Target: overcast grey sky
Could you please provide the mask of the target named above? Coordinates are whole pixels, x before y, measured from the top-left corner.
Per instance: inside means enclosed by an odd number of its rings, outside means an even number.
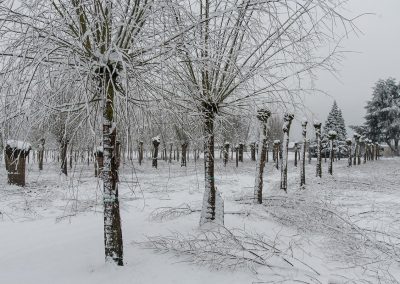
[[[351,0],[348,6],[351,11],[355,13],[373,13],[376,15],[366,15],[357,20],[357,25],[363,33],[356,37],[354,36],[343,42],[342,47],[347,50],[356,52],[348,54],[338,67],[339,71],[339,80],[327,73],[319,73],[319,79],[316,87],[327,92],[331,97],[320,95],[306,100],[306,104],[315,114],[320,121],[324,123],[330,109],[334,99],[335,99],[342,110],[346,125],[362,124],[365,113],[365,102],[371,98],[372,88],[377,80],[381,78],[393,77],[400,81],[400,0]]]

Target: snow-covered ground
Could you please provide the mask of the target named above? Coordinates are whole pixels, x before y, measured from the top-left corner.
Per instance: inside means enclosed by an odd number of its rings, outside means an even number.
[[[315,159],[306,169],[307,188],[299,189],[299,170],[290,160],[288,195],[279,190],[280,174],[269,161],[265,175],[264,205],[254,205],[252,199],[254,182],[255,164],[247,159],[236,168],[233,161],[224,169],[221,159],[216,161],[216,183],[225,201],[225,227],[211,227],[199,229],[200,208],[203,194],[203,160],[196,163],[191,158],[186,169],[177,162],[170,164],[160,160],[158,169],[151,168],[151,161],[146,160],[143,166],[125,164],[122,168],[120,191],[125,267],[116,267],[104,264],[103,222],[100,183],[94,176],[93,166],[76,165],[68,179],[59,176],[57,164],[44,164],[45,170],[39,173],[36,164],[28,164],[27,187],[8,186],[4,165],[0,170],[0,283],[72,283],[76,284],[85,283],[221,283],[399,283],[400,276],[400,159],[383,159],[347,169],[347,160],[335,162],[333,177],[327,174],[328,163],[323,164],[323,179],[315,178]]]

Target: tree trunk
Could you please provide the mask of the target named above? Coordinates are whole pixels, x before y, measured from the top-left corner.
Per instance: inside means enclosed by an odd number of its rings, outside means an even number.
[[[333,165],[334,155],[333,140],[330,140],[330,160],[329,164],[328,173],[331,175],[333,175]]]
[[[270,116],[270,110],[262,109],[258,111],[257,119],[258,118],[261,124],[259,144],[257,145],[261,145],[261,151],[259,151],[259,155],[257,160],[256,167],[255,185],[254,190],[254,199],[258,204],[262,204],[263,184],[263,177],[265,166],[266,161],[267,143],[267,123]]]
[[[73,143],[70,143],[70,148],[69,163],[70,169],[72,169],[73,165]]]
[[[154,147],[153,148],[152,163],[152,167],[157,168],[158,164],[157,165],[158,154],[158,150],[160,143],[158,140],[153,140],[152,142]]]
[[[295,149],[294,148],[295,152],[294,165],[296,168],[298,165],[298,143],[295,143],[294,147]]]
[[[306,182],[305,179],[305,172],[306,156],[307,138],[307,121],[303,121],[302,124],[302,131],[303,141],[301,150],[302,154],[301,161],[300,184],[301,187],[304,187]]]
[[[352,151],[351,151],[352,149],[351,144],[352,146],[352,142],[349,138],[346,142],[347,144],[348,160],[348,167],[351,167],[352,165]]]
[[[229,155],[229,150],[230,144],[227,142],[226,141],[224,145],[223,158],[223,163],[225,168],[227,164],[228,163]]]
[[[60,148],[61,167],[61,172],[67,176],[68,174],[68,169],[67,171],[68,166],[67,157],[67,153],[68,141],[66,138],[62,138]]]
[[[283,158],[281,161],[281,184],[280,188],[287,192],[287,180],[288,160],[288,153],[289,139],[289,135],[291,123],[295,115],[291,114],[285,114],[284,119],[284,124],[283,129],[284,135],[282,147],[283,149]]]
[[[183,142],[181,146],[182,147],[181,160],[181,167],[185,166],[186,168],[187,156],[187,150],[188,144],[187,142]]]
[[[114,100],[115,92],[114,87],[117,81],[117,69],[113,66],[108,66],[98,68],[99,82],[99,92],[102,96],[103,100],[103,135],[102,139],[103,149],[103,161],[104,165],[102,171],[103,189],[104,219],[104,234],[105,256],[106,262],[113,262],[120,266],[123,266],[123,247],[121,223],[119,206],[116,164],[115,158],[116,138],[116,124],[113,122],[114,118]]]
[[[200,221],[200,226],[208,222],[216,222],[223,225],[223,205],[221,197],[219,195],[215,186],[214,167],[214,110],[213,112],[214,106],[203,102],[203,121],[204,123],[203,128],[205,140],[204,143],[204,155],[205,177],[205,190],[203,198],[203,202]]]
[[[244,145],[243,143],[239,143],[239,162],[243,162],[244,156]]]
[[[40,142],[38,148],[39,148],[38,153],[38,164],[39,170],[43,170],[43,165],[44,149],[45,139],[41,138],[43,139],[40,139]]]
[[[139,147],[138,151],[139,151],[138,155],[139,165],[142,165],[143,159],[143,141],[140,141],[139,143]]]
[[[170,144],[169,157],[168,162],[171,163],[172,163],[172,159],[173,145],[171,142]]]
[[[275,141],[276,143],[274,143],[275,159],[275,166],[278,171],[279,169],[279,162],[281,159],[281,154],[280,154],[281,152],[280,147],[281,149],[280,144],[282,143],[277,143],[279,141]]]
[[[255,144],[254,142],[250,144],[251,154],[251,161],[256,161],[256,149]]]
[[[322,176],[322,164],[321,147],[322,149],[321,140],[321,123],[317,122],[319,123],[314,123],[314,126],[316,135],[317,149],[316,148],[317,154],[316,172],[316,176],[321,178]]]
[[[236,169],[238,167],[239,161],[239,146],[235,146],[235,151],[236,165]]]

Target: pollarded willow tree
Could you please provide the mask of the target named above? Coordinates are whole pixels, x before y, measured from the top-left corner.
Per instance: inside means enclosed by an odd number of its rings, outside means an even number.
[[[231,113],[235,108],[253,110],[255,105],[274,103],[283,105],[291,104],[301,92],[309,88],[303,85],[312,79],[312,71],[318,68],[332,69],[332,64],[338,59],[336,55],[337,49],[329,50],[323,55],[320,47],[335,46],[345,31],[353,26],[352,20],[345,17],[342,12],[343,1],[307,0],[269,1],[247,0],[203,0],[196,2],[183,0],[182,5],[187,8],[185,12],[176,10],[174,21],[177,27],[185,27],[200,23],[196,28],[182,34],[177,43],[176,55],[165,66],[173,86],[168,92],[169,99],[175,107],[196,110],[193,114],[198,116],[203,126],[204,145],[205,187],[201,224],[208,222],[222,222],[216,201],[219,195],[215,184],[214,163],[214,145],[215,121],[227,113]],[[335,23],[341,23],[339,28]]]
[[[137,77],[144,69],[147,62],[158,55],[153,51],[159,46],[168,43],[174,38],[161,38],[158,32],[161,19],[159,16],[167,12],[165,1],[140,0],[135,1],[125,0],[96,0],[92,1],[76,0],[43,0],[17,1],[7,0],[0,4],[0,14],[4,22],[0,28],[1,44],[0,54],[2,62],[2,76],[14,91],[14,95],[24,103],[40,98],[44,94],[32,92],[32,88],[39,79],[43,80],[39,70],[50,70],[63,76],[63,80],[71,82],[72,78],[83,87],[86,95],[83,101],[75,101],[71,96],[71,106],[82,103],[89,109],[93,102],[100,102],[100,110],[102,118],[102,142],[104,150],[104,167],[102,172],[104,215],[104,239],[106,260],[123,266],[123,249],[116,174],[115,148],[116,138],[116,122],[115,115],[118,111],[116,101],[121,100],[127,103],[131,101],[129,79]],[[47,110],[44,104],[43,111]]]

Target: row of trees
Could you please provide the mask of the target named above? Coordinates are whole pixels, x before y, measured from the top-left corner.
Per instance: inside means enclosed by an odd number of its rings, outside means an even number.
[[[18,136],[25,138],[35,129],[42,129],[41,139],[48,132],[46,126],[60,120],[59,143],[65,146],[80,133],[87,139],[100,138],[103,149],[103,167],[104,239],[106,260],[123,265],[123,249],[117,185],[117,139],[122,138],[117,130],[121,129],[128,142],[134,134],[132,125],[159,121],[158,125],[165,128],[190,124],[191,129],[200,128],[203,143],[205,175],[204,209],[201,223],[218,221],[218,203],[220,199],[214,181],[214,155],[215,125],[229,114],[247,112],[252,113],[261,106],[285,108],[296,106],[296,98],[307,89],[317,68],[331,69],[338,58],[336,48],[324,53],[321,47],[338,44],[344,32],[353,28],[353,21],[343,14],[343,1],[303,0],[276,1],[238,0],[165,1],[140,0],[136,1],[124,0],[67,1],[37,0],[20,2],[5,0],[0,5],[1,66],[2,126],[3,139]],[[176,124],[165,125],[167,117]],[[285,117],[287,133],[291,126]],[[340,27],[331,23],[341,23]]]

